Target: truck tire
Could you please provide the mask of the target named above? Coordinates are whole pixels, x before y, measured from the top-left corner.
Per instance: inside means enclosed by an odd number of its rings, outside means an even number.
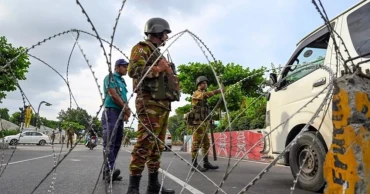
[[[312,141],[315,137],[315,132],[304,132],[300,138],[297,141],[291,148],[289,154],[289,158],[290,168],[295,180],[300,167],[303,161],[307,154],[309,154],[305,164],[302,168],[297,184],[302,188],[309,191],[318,192],[322,191],[325,185],[325,180],[323,176],[323,167],[326,155],[326,150],[322,141],[318,136],[312,145]],[[309,150],[310,145],[313,146]]]

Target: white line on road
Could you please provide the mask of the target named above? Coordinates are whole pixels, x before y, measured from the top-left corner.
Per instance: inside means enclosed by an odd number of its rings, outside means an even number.
[[[160,168],[159,171],[160,172],[177,183],[182,186],[186,184],[185,189],[186,189],[192,193],[195,194],[204,194],[204,193],[191,186],[185,182],[176,177],[175,176]]]
[[[270,163],[264,162],[254,161],[252,160],[242,159],[242,161],[247,162],[253,163],[262,164],[268,165]],[[275,164],[275,166],[280,167],[285,167],[289,168],[291,167],[279,164]],[[216,156],[219,158],[228,159],[230,158],[226,157]],[[231,160],[235,160],[236,161],[240,159],[232,158],[231,159]]]
[[[172,180],[177,183],[181,186],[182,186],[186,184],[185,189],[186,189],[190,192],[194,194],[204,194],[204,193],[198,190],[185,182],[178,178],[166,171],[160,168],[159,171],[160,172]],[[127,150],[125,150],[126,152],[131,153],[131,151]]]
[[[52,155],[48,155],[34,158],[23,160],[18,161],[9,163],[8,165],[13,164],[21,163],[34,160],[40,159],[48,157],[54,156],[54,154],[50,154]],[[55,154],[56,156],[60,154],[58,153],[59,154]],[[64,151],[63,153],[65,153]]]

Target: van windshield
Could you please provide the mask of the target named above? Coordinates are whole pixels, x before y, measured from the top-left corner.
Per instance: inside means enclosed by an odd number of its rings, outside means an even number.
[[[323,65],[324,63],[326,53],[327,49],[326,48],[310,47],[308,46],[303,49],[300,53],[296,59],[294,64],[292,64],[291,69],[287,72],[286,77],[287,75],[286,81],[287,79],[288,84],[296,81],[315,70],[315,67],[317,67],[317,65]],[[311,68],[308,67],[313,67]]]
[[[288,85],[300,79],[310,73],[316,70],[317,65],[324,65],[325,57],[327,52],[329,39],[330,39],[330,34],[326,33],[310,43],[306,46],[300,50],[300,51],[293,60],[291,60],[289,65],[284,73],[283,77],[286,77],[284,85]]]

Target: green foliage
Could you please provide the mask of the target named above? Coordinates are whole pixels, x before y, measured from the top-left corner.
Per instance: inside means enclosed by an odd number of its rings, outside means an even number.
[[[58,113],[58,117],[57,118],[62,121],[66,121],[71,122],[78,123],[83,126],[86,127],[89,125],[88,121],[91,120],[91,116],[87,113],[87,111],[79,107],[75,109],[73,108],[68,108],[67,111],[62,110]]]
[[[240,65],[232,63],[224,65],[219,61],[211,64],[219,76],[220,83],[226,88],[225,98],[227,101],[227,107],[230,112],[230,119],[233,120],[243,111],[241,116],[237,120],[232,123],[232,130],[241,130],[264,127],[265,118],[266,99],[260,98],[257,102],[245,111],[244,111],[247,104],[249,104],[263,93],[261,85],[266,83],[264,76],[265,68],[255,69],[251,70]],[[208,92],[219,88],[213,72],[209,64],[201,63],[191,63],[178,66],[180,85],[183,93],[191,95],[197,88],[195,83],[198,76],[205,76],[209,79],[208,86]],[[184,106],[176,109],[176,115],[170,117],[168,123],[168,128],[173,137],[173,141],[182,140],[182,136],[187,133],[187,127],[183,117],[185,113],[189,112],[192,106],[188,104]],[[215,109],[216,113],[216,118],[220,118],[217,114],[220,109],[225,112],[224,104],[222,102],[221,95],[216,95],[208,99],[211,111],[221,98],[219,106]],[[219,132],[225,130],[228,125],[227,118],[225,117],[220,121],[220,125],[215,130],[215,132]],[[190,102],[190,97],[186,100]]]
[[[16,112],[14,112],[11,116],[9,120],[11,122],[19,126],[20,126],[20,124],[19,120],[20,116],[21,113],[18,111]]]
[[[216,62],[218,63],[211,63],[215,70],[217,74],[223,76],[219,76],[220,82],[227,90],[225,97],[227,99],[228,109],[232,111],[240,109],[240,104],[243,99],[243,96],[249,96],[254,97],[259,96],[262,92],[262,87],[258,87],[266,80],[263,77],[265,69],[264,67],[257,69],[251,70],[248,68],[244,68],[240,65],[232,63],[227,64],[223,65],[221,61]],[[209,81],[208,84],[208,92],[219,88],[214,74],[209,64],[203,63],[192,63],[192,62],[187,65],[182,65],[178,66],[180,84],[182,92],[190,95],[197,89],[196,82],[197,77],[202,76],[202,75],[207,77]],[[212,97],[208,100],[211,109],[215,106],[220,99],[221,95],[217,95]],[[224,111],[224,106],[222,102],[219,107]],[[189,101],[191,99],[186,99]]]
[[[186,134],[187,127],[184,119],[183,114],[177,115],[177,114],[175,115],[170,117],[168,123],[168,129],[172,136],[172,141],[175,141],[182,140],[182,136],[185,132]],[[177,110],[176,111],[177,113]]]
[[[232,130],[247,130],[251,129],[264,128],[265,126],[265,116],[266,106],[267,102],[265,97],[255,98],[257,97],[244,97],[244,99],[239,111],[235,111],[230,113],[230,115],[231,121],[236,120],[231,123]],[[221,131],[225,130],[228,126],[228,122],[226,117],[224,117],[220,125],[216,130]],[[235,120],[235,119],[240,113],[240,116]]]
[[[85,126],[82,125],[76,122],[67,121],[63,121],[61,124],[62,129],[63,129],[67,130],[69,127],[70,124],[71,126],[74,130],[76,134],[80,133],[84,128],[85,130]]]
[[[7,108],[0,108],[0,118],[8,121],[10,120],[9,111]]]
[[[175,111],[177,115],[182,115],[190,111],[191,109],[191,104],[186,104],[188,105],[185,105],[176,109]]]
[[[11,135],[15,135],[21,132],[18,130],[8,130],[4,129],[6,130],[0,130],[0,138],[5,138],[3,137]]]
[[[11,43],[8,43],[6,38],[2,35],[0,38],[0,104],[2,101],[6,96],[6,92],[15,91],[17,88],[17,80],[25,80],[26,78],[25,74],[26,74],[30,64],[28,56],[26,53],[20,54],[25,51],[25,48],[21,47],[17,48],[14,48]],[[6,71],[1,71],[1,67],[6,65],[6,63],[14,58],[19,55],[20,55],[18,58],[11,63],[10,67],[12,70],[16,79],[10,74],[6,73]]]
[[[99,136],[102,136],[102,132],[103,130],[101,121],[97,118],[94,117],[93,119],[93,123],[94,125],[93,130],[97,132]]]
[[[98,134],[98,136],[102,136],[102,132],[103,128],[102,127],[101,122],[98,118],[92,117],[92,116],[88,114],[86,110],[78,107],[79,108],[73,109],[75,108],[68,108],[66,111],[62,110],[58,113],[58,117],[56,117],[64,123],[72,123],[77,124],[75,129],[75,127],[74,126],[74,130],[81,131],[79,130],[86,129],[89,125],[89,121],[93,118],[93,122],[94,126],[93,128]],[[63,129],[68,129],[63,126],[62,124],[62,126]]]
[[[50,120],[49,120],[44,117],[40,117],[40,120],[41,122],[38,122],[38,126],[39,125],[42,123],[44,127],[45,126],[53,129],[57,129],[59,125],[59,122],[58,121]]]
[[[138,137],[137,136],[137,131],[134,131],[134,128],[126,127],[124,127],[124,136],[125,136],[127,132],[127,137],[130,139]]]

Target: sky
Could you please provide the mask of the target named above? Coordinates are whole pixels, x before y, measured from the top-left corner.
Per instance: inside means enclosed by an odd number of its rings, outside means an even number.
[[[120,48],[128,57],[133,46],[144,38],[143,30],[146,21],[153,17],[162,17],[168,21],[174,34],[183,30],[187,29],[197,35],[207,46],[217,60],[221,60],[224,64],[233,62],[252,69],[259,68],[263,66],[270,68],[272,63],[276,64],[285,64],[301,39],[321,25],[323,21],[310,0],[299,1],[295,0],[272,0],[268,1],[232,0],[189,0],[185,1],[173,0],[127,0],[123,9],[117,28],[113,44]],[[94,33],[84,14],[74,0],[57,0],[53,1],[39,0],[2,0],[0,4],[0,36],[5,36],[13,46],[29,47],[50,36],[71,29],[78,29]],[[40,110],[40,116],[55,120],[61,109],[65,110],[70,106],[68,88],[62,78],[44,64],[30,57],[31,65],[26,76],[28,80],[20,81],[21,86],[32,106],[36,109],[41,101],[52,103],[50,107],[42,106]],[[72,55],[68,74],[68,78],[72,92],[79,106],[87,110],[89,114],[95,116],[101,104],[101,99],[99,90],[80,50],[76,47]],[[43,60],[57,70],[62,76],[67,77],[67,63],[76,35],[76,33],[59,36],[33,49],[29,53]],[[80,0],[81,3],[101,37],[109,41],[113,31],[113,27],[122,3],[121,0],[100,1]],[[100,86],[108,72],[108,67],[98,40],[86,34],[81,34],[78,41],[92,68]],[[189,34],[185,34],[169,48],[172,61],[177,65],[193,62],[208,62],[203,53]],[[328,15],[331,19],[360,1],[359,0],[321,0]],[[21,93],[17,90],[8,93],[0,108],[9,108],[10,115],[23,105]],[[172,116],[175,109],[187,103],[183,94],[180,101],[172,103]],[[124,57],[117,51],[112,50],[112,62]],[[132,93],[132,79],[125,75],[130,97]],[[130,108],[135,112],[135,94],[129,101]],[[106,51],[109,52],[109,46],[105,44]],[[137,128],[135,120],[132,127]],[[73,101],[72,108],[77,107]]]

